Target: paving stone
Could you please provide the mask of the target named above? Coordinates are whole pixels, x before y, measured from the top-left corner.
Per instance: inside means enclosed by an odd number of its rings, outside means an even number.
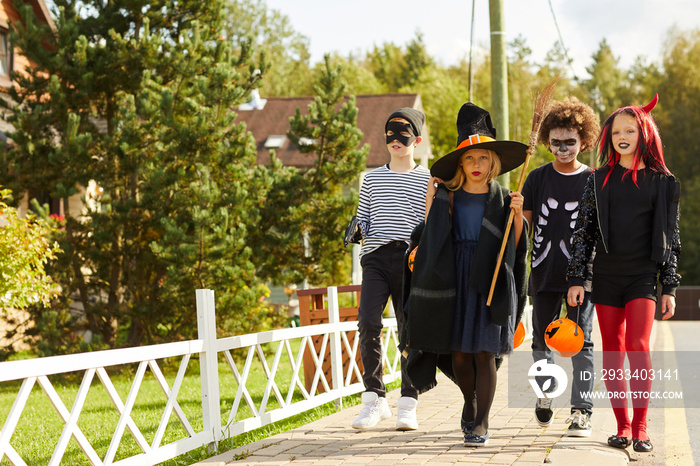
[[[513,464],[518,458],[518,455],[508,454],[501,452],[493,456],[486,464],[490,464],[509,465]]]
[[[515,393],[509,393],[508,380],[508,360],[498,373],[497,390],[489,419],[490,443],[487,447],[463,447],[463,435],[459,428],[462,405],[462,397],[458,387],[441,374],[437,374],[438,386],[419,397],[417,412],[419,427],[417,431],[399,432],[395,430],[396,401],[400,395],[399,390],[394,390],[386,395],[395,417],[383,421],[370,429],[360,431],[350,427],[352,422],[361,409],[360,405],[348,407],[334,414],[291,431],[276,435],[200,462],[195,466],[220,466],[306,464],[317,466],[343,465],[348,466],[380,465],[389,466],[396,464],[441,466],[484,464],[526,466],[540,465],[552,449],[563,450],[557,446],[566,430],[565,420],[569,415],[569,407],[555,409],[555,419],[553,425],[546,428],[539,427],[534,418],[534,396],[528,383]],[[575,445],[576,453],[581,459],[599,445],[594,440],[589,443],[580,442]],[[526,377],[527,367],[513,367],[513,377]],[[234,459],[243,455],[249,455],[238,462]],[[561,450],[560,455],[569,453]]]

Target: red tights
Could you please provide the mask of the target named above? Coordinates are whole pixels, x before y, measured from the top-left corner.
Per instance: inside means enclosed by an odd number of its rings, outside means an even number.
[[[630,373],[648,373],[651,369],[651,361],[649,343],[653,323],[656,304],[652,299],[640,298],[629,302],[622,308],[605,305],[595,304],[603,345],[603,366],[606,371],[606,389],[611,395],[611,403],[618,427],[617,436],[638,438],[642,440],[649,439],[646,433],[648,398],[644,397],[632,398],[633,418],[631,424],[627,410],[627,379],[630,383],[629,392],[649,392],[651,387],[651,377],[626,377],[624,366],[625,353],[629,360]],[[616,374],[618,369],[622,370],[622,377],[615,377],[612,371]]]

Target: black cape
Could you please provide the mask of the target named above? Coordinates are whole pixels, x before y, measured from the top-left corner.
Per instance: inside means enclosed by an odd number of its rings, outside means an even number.
[[[408,355],[407,370],[415,388],[421,393],[436,386],[435,371],[437,367],[454,381],[451,363],[451,338],[456,302],[456,276],[452,238],[452,220],[449,210],[449,194],[444,186],[440,184],[425,225],[419,225],[412,236],[412,244],[408,252],[419,243],[412,274],[406,266],[404,278],[405,321],[399,348]],[[516,325],[520,321],[527,300],[527,222],[525,224],[516,250],[514,228],[511,229],[490,308],[492,321],[498,325],[507,325],[509,314],[516,313]],[[480,272],[470,274],[469,283],[482,295],[488,295],[510,209],[509,191],[494,181],[490,185],[473,267],[479,267]]]

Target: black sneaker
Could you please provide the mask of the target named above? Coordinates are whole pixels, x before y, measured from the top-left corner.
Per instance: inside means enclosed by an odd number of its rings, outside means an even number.
[[[576,437],[587,437],[591,436],[592,426],[588,413],[582,410],[574,409],[571,415],[566,421],[570,423],[565,436]]]
[[[548,398],[538,398],[536,405],[535,412],[535,416],[538,424],[542,427],[546,427],[552,424],[553,416],[553,411],[551,408],[552,403],[552,399]]]

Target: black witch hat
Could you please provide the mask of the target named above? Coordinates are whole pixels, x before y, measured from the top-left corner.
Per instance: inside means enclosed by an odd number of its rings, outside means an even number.
[[[452,179],[455,175],[460,157],[466,150],[478,148],[492,150],[499,156],[501,163],[501,170],[499,174],[505,173],[521,165],[525,161],[528,145],[515,141],[496,141],[496,130],[493,126],[489,112],[467,101],[460,109],[457,120],[458,138],[458,144],[455,150],[442,157],[434,163],[431,169],[431,175],[446,181]]]

